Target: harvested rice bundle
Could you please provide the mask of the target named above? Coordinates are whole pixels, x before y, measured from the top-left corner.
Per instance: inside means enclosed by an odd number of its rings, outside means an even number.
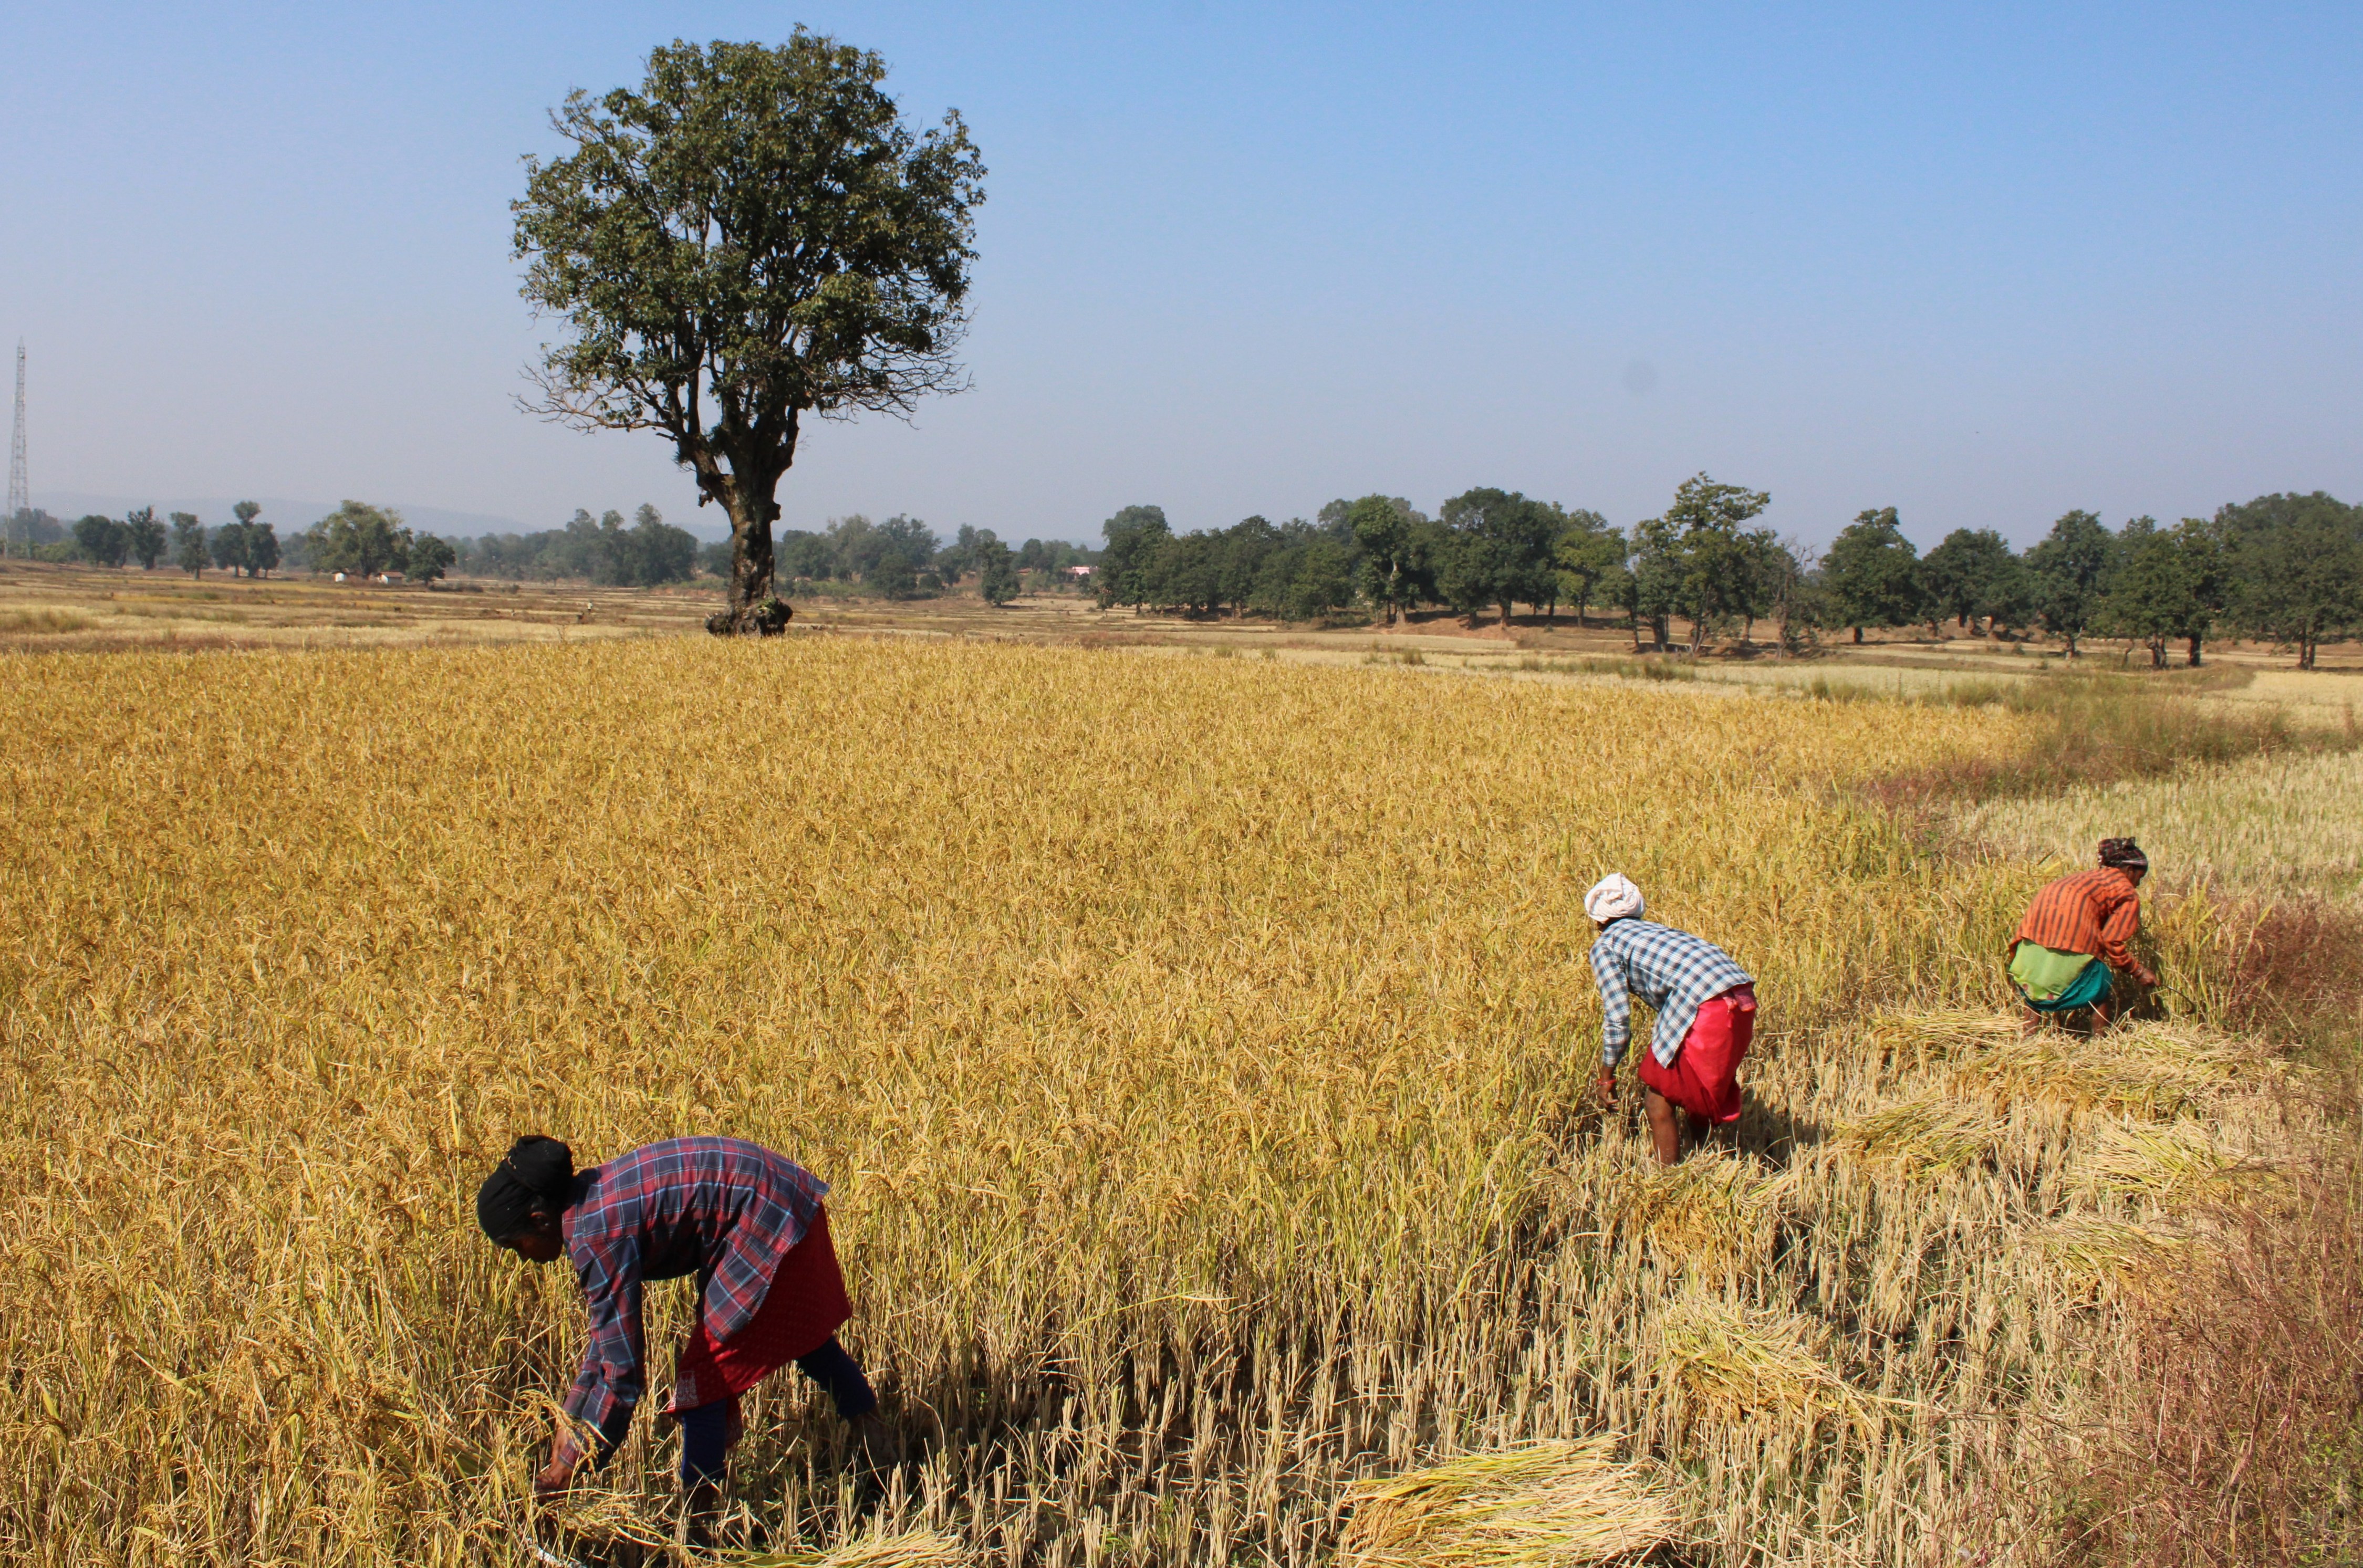
[[[1835,1134],[1840,1147],[1858,1159],[1892,1163],[1908,1175],[1949,1172],[1988,1156],[2000,1141],[2002,1123],[1989,1109],[1940,1094],[1928,1094],[1892,1105],[1841,1125]]]
[[[967,1550],[949,1537],[924,1530],[890,1536],[871,1535],[826,1550],[736,1558],[737,1568],[958,1568],[973,1561]]]
[[[561,1495],[549,1517],[562,1538],[597,1548],[627,1544],[649,1548],[662,1548],[673,1542],[673,1531],[670,1524],[652,1518],[645,1511],[648,1500],[638,1494],[591,1485],[577,1485]]]
[[[1978,1050],[2016,1040],[2021,1030],[2016,1018],[1974,1008],[1888,1012],[1874,1018],[1869,1032],[1869,1041],[1892,1055],[1920,1057]]]
[[[1725,1156],[1695,1157],[1679,1165],[1636,1170],[1612,1201],[1612,1225],[1644,1238],[1661,1259],[1711,1272],[1730,1273],[1768,1253],[1774,1231],[1784,1212],[1795,1179],[1791,1173],[1768,1179],[1747,1162]]]
[[[1746,1309],[1726,1302],[1703,1299],[1680,1302],[1667,1309],[1658,1321],[1659,1353],[1665,1375],[1719,1419],[1736,1420],[1752,1413],[1766,1413],[1811,1424],[1829,1413],[1864,1414],[1869,1407],[1824,1360],[1817,1348],[1824,1334],[1816,1322],[1800,1315]]]
[[[2137,1025],[2114,1029],[2090,1042],[2048,1032],[2000,1044],[1958,1065],[1950,1081],[1958,1093],[1983,1096],[1998,1103],[2028,1099],[2067,1110],[2165,1120],[2212,1105],[2244,1084],[2277,1080],[2284,1068],[2259,1052],[2198,1030],[2170,1025]]]
[[[2147,1197],[2162,1201],[2194,1198],[2245,1169],[2241,1161],[2217,1146],[2204,1129],[2194,1122],[2183,1121],[2160,1127],[2124,1124],[2105,1128],[2082,1164],[2081,1177],[2089,1189],[2115,1195]]]
[[[2056,1277],[2086,1294],[2149,1268],[2187,1244],[2187,1239],[2138,1224],[2091,1215],[2069,1215],[2026,1232],[2023,1242],[2051,1268]]]
[[[1548,1568],[1631,1560],[1678,1540],[1678,1514],[1671,1501],[1653,1489],[1645,1466],[1614,1460],[1614,1440],[1603,1437],[1582,1441],[1557,1441],[1459,1459],[1429,1468],[1358,1484],[1346,1496],[1352,1511],[1335,1560],[1337,1568],[1417,1568],[1448,1564],[1461,1568]]]

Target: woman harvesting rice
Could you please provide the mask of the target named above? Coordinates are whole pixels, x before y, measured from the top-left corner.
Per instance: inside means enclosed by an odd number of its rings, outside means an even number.
[[[1680,1162],[1683,1132],[1675,1116],[1681,1110],[1693,1138],[1703,1137],[1711,1125],[1736,1122],[1742,1108],[1736,1072],[1751,1043],[1756,1005],[1751,978],[1724,950],[1694,935],[1641,919],[1645,901],[1636,885],[1614,872],[1589,889],[1583,906],[1600,933],[1589,956],[1603,1001],[1603,1065],[1597,1084],[1603,1101],[1614,1096],[1614,1070],[1629,1043],[1631,1001],[1636,995],[1657,1010],[1650,1045],[1636,1057],[1658,1160],[1667,1166]]]
[[[2089,1009],[2094,1027],[2103,1027],[2111,1021],[2112,969],[2124,969],[2143,987],[2156,987],[2158,977],[2132,955],[2127,944],[2139,929],[2138,886],[2149,866],[2134,838],[2101,840],[2096,868],[2055,880],[2038,892],[2014,935],[2008,973],[2028,1010],[2025,1025],[2031,1033],[2047,1018]]]
[[[682,1429],[681,1477],[692,1536],[705,1539],[718,1508],[727,1451],[741,1430],[738,1397],[790,1360],[830,1392],[872,1465],[887,1463],[893,1443],[862,1371],[834,1337],[851,1313],[822,1200],[828,1187],[787,1157],[750,1142],[695,1136],[653,1143],[578,1174],[567,1145],[550,1137],[521,1137],[479,1188],[479,1224],[494,1242],[538,1264],[570,1258],[589,1308],[591,1338],[547,1466],[535,1479],[538,1496],[562,1491],[582,1462],[602,1463],[620,1445],[644,1387],[642,1283],[696,1275],[700,1287],[697,1320],[678,1361],[669,1413]]]

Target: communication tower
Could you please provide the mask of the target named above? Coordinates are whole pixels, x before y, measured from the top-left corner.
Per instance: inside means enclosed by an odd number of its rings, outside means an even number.
[[[15,539],[21,529],[27,547],[30,541],[29,521],[25,515],[30,510],[26,447],[26,350],[22,337],[17,348],[13,429],[6,513],[0,515],[0,538]]]

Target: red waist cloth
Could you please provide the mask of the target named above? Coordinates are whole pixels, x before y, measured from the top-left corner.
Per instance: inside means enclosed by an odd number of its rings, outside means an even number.
[[[1739,986],[1701,1003],[1693,1022],[1670,1066],[1661,1066],[1646,1047],[1639,1052],[1636,1069],[1641,1081],[1681,1108],[1716,1124],[1736,1121],[1742,1110],[1736,1072],[1751,1043],[1757,1005],[1751,986]]]
[[[781,1258],[756,1316],[727,1342],[716,1343],[707,1331],[702,1312],[679,1360],[670,1414],[735,1397],[773,1371],[820,1348],[850,1316],[850,1307],[823,1207],[819,1209],[803,1238]]]

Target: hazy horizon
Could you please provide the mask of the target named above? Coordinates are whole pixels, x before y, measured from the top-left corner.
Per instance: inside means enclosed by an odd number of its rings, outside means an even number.
[[[516,412],[522,369],[547,331],[516,295],[506,210],[564,93],[636,82],[648,48],[675,36],[782,39],[796,20],[884,54],[907,116],[924,126],[958,105],[992,170],[980,225],[969,394],[925,405],[915,423],[815,424],[781,491],[785,528],[854,512],[1096,544],[1100,521],[1127,503],[1159,503],[1182,530],[1312,513],[1331,497],[1400,493],[1426,510],[1470,486],[1501,485],[1631,523],[1696,470],[1772,491],[1769,524],[1817,546],[1862,508],[1892,505],[1924,548],[1954,526],[1994,526],[2023,546],[2069,508],[2171,519],[2277,489],[2363,496],[2363,199],[2362,13],[2337,7],[1814,8],[1246,7],[859,7],[837,1],[787,11],[761,6],[20,8],[1,23],[17,156],[0,161],[0,342],[28,342],[32,498],[211,496],[355,497],[532,529],[645,500],[708,537],[718,524],[654,436],[565,433]]]

